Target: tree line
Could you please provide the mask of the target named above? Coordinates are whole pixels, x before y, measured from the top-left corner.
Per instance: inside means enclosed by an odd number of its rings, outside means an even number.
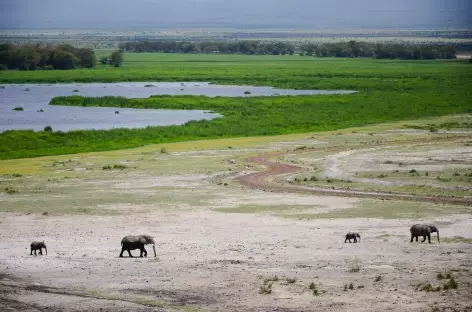
[[[118,46],[121,50],[129,52],[153,52],[176,53],[211,53],[234,54],[261,55],[291,55],[296,53],[303,56],[328,57],[369,57],[399,59],[450,59],[456,57],[456,48],[450,45],[432,44],[388,43],[376,43],[351,41],[332,43],[316,43],[296,44],[288,42],[270,42],[254,40],[228,41],[203,41],[199,42],[183,41],[156,40],[154,41],[138,41],[122,43]]]
[[[0,69],[16,69],[25,70],[48,69],[63,69],[86,68],[91,68],[95,66],[97,62],[94,50],[90,48],[77,48],[67,44],[56,45],[46,44],[23,44],[17,45],[9,43],[4,43],[0,45]]]
[[[293,44],[286,42],[264,42],[255,40],[227,41],[201,41],[197,42],[183,41],[157,40],[155,41],[138,41],[121,43],[118,47],[122,50],[130,52],[154,52],[177,53],[212,53],[235,54],[262,55],[276,55],[295,54],[295,47]]]

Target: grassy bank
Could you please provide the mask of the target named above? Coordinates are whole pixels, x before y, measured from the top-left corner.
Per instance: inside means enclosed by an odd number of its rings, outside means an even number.
[[[61,72],[0,72],[0,82],[50,82],[55,76],[56,81],[121,81],[125,80],[146,81],[209,81],[232,84],[249,84],[304,89],[348,89],[361,91],[350,95],[261,97],[247,98],[211,98],[196,96],[157,96],[146,99],[131,99],[110,97],[98,98],[86,98],[78,96],[54,98],[51,104],[62,105],[181,109],[204,109],[220,113],[225,117],[209,121],[194,121],[181,126],[151,127],[143,129],[120,129],[97,131],[47,132],[19,131],[8,131],[0,134],[0,159],[5,159],[129,148],[148,144],[207,139],[295,133],[332,130],[383,122],[467,112],[472,112],[470,83],[472,79],[472,73],[469,63],[453,61],[429,61],[423,62],[401,61],[383,61],[367,59],[309,59],[295,56],[279,57],[192,55],[128,54],[123,68],[99,68],[88,71],[80,70]]]

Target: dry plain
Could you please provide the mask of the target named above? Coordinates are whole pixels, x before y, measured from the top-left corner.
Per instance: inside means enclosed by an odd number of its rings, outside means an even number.
[[[177,143],[117,151],[0,161],[0,180],[0,305],[7,311],[353,311],[472,311],[472,129],[437,129],[430,131],[405,126],[471,121],[471,114],[396,123],[324,133]],[[118,258],[121,238],[127,234],[151,234],[156,240],[157,258],[152,257],[152,248],[148,246],[149,258]],[[410,243],[409,226],[421,222],[435,223],[440,230],[441,244],[433,236],[432,243]],[[35,239],[46,240],[48,256],[29,256],[29,243]],[[347,231],[361,232],[361,243],[343,243]],[[266,155],[260,163],[258,155]]]

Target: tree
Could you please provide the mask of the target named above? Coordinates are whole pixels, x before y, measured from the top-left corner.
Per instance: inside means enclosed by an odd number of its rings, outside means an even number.
[[[110,64],[109,63],[109,61],[107,56],[104,56],[100,58],[99,62],[104,65]]]
[[[96,58],[95,54],[93,50],[89,48],[82,48],[78,50],[76,54],[77,56],[80,60],[80,67],[89,68],[91,68],[95,66],[97,61]]]
[[[109,64],[115,67],[120,67],[123,61],[123,55],[121,51],[119,50],[115,50],[117,51],[112,52],[109,59]]]
[[[72,69],[76,67],[79,64],[80,60],[76,56],[69,52],[62,50],[58,50],[53,53],[52,60],[52,65],[53,65],[55,69]]]

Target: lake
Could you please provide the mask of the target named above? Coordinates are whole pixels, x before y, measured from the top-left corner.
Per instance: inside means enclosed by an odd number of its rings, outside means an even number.
[[[96,97],[105,96],[121,96],[129,98],[144,98],[154,95],[202,95],[211,97],[222,96],[230,97],[257,96],[333,94],[344,94],[351,93],[355,91],[341,90],[330,91],[320,90],[286,90],[267,87],[214,85],[202,82],[168,83],[135,82],[131,83],[104,83],[39,85],[41,84],[0,85],[0,131],[11,130],[42,130],[47,126],[51,126],[55,130],[65,131],[91,129],[136,128],[151,126],[180,125],[192,120],[207,120],[220,117],[220,115],[201,110],[163,110],[97,107],[77,107],[53,106],[47,105],[54,96],[62,96],[79,95]],[[14,111],[14,107],[22,107],[24,111]],[[119,110],[119,114],[114,113]]]

